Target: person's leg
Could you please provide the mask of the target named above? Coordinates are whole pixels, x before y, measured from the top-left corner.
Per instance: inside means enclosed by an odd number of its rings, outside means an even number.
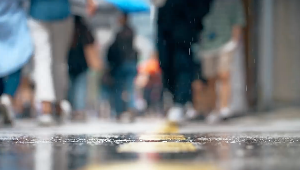
[[[174,102],[183,106],[189,102],[191,101],[192,97],[191,98],[192,93],[191,92],[193,77],[193,68],[192,70],[193,64],[193,60],[192,56],[189,55],[189,49],[181,48],[183,49],[178,48],[180,49],[176,49],[174,57],[173,69],[175,81],[175,85]]]
[[[162,80],[164,88],[164,89],[169,90],[174,96],[174,75],[172,74],[173,52],[174,49],[173,48],[174,44],[172,42],[168,41],[167,42],[168,37],[169,36],[164,34],[160,31],[162,30],[158,30],[158,34],[157,47],[158,57],[160,65],[160,67],[162,71]]]
[[[73,17],[70,17],[66,19],[61,21],[51,22],[51,34],[53,51],[52,59],[52,63],[51,67],[53,83],[54,87],[54,91],[56,99],[54,103],[55,108],[54,113],[56,118],[58,122],[62,122],[66,120],[67,117],[70,113],[72,109],[69,103],[66,99],[67,99],[68,84],[68,67],[67,62],[68,52],[70,48],[72,39],[73,31],[74,28]]]
[[[218,69],[219,67],[218,74],[218,79],[220,83],[219,100],[220,98],[220,110],[229,108],[231,93],[231,86],[230,81],[231,83],[230,74],[231,63],[234,52],[227,52],[225,53],[221,53],[220,56],[219,64]]]
[[[71,43],[73,32],[73,18],[71,17],[61,21],[51,23],[51,34],[53,50],[52,61],[53,59],[52,65],[52,69],[53,81],[55,92],[56,102],[58,103],[66,99],[67,95],[68,85],[68,78],[67,57],[68,53]]]
[[[128,100],[127,105],[127,111],[134,111],[136,110],[135,101],[135,86],[134,82],[137,75],[137,73],[136,64],[128,64],[128,69],[126,77],[125,91],[127,92],[127,96]]]
[[[14,107],[14,98],[20,83],[21,75],[21,70],[18,70],[16,71],[5,77],[4,77],[2,81],[4,89],[0,99],[0,104],[2,114],[4,113],[4,123],[7,124],[12,124],[13,120],[15,116]]]
[[[74,76],[69,76],[69,81],[68,85],[69,83],[68,94],[68,100],[73,108],[74,108],[74,102],[75,104],[74,97],[76,92],[75,89],[75,83],[76,77]]]
[[[72,104],[74,111],[84,111],[85,108],[86,110],[86,105],[87,87],[87,72],[83,72],[75,78],[72,84],[73,86],[73,105]]]
[[[213,55],[204,55],[204,57],[202,61],[203,65],[203,73],[207,80],[206,87],[206,101],[208,111],[212,111],[216,109],[217,103],[217,92],[216,88],[217,76],[217,56]]]
[[[0,78],[0,97],[4,92],[4,85],[3,78]]]
[[[212,111],[216,109],[217,109],[217,90],[216,86],[217,78],[208,78],[207,81],[207,90],[206,88],[208,95],[207,94],[208,106],[208,110]]]
[[[21,77],[21,70],[18,70],[13,73],[9,75],[3,79],[4,85],[4,94],[8,95],[12,97],[14,97],[19,86]]]
[[[178,46],[178,47],[174,49],[174,58],[172,64],[172,72],[174,80],[173,89],[174,87],[174,92],[173,94],[174,98],[173,100],[175,105],[168,111],[168,120],[171,122],[177,123],[183,120],[184,119],[185,107],[187,103],[192,101],[191,92],[191,86],[193,79],[193,57],[189,54],[189,49],[181,46]]]
[[[198,79],[194,81],[193,81],[192,85],[193,101],[193,105],[195,110],[199,113],[204,114],[208,112],[207,105],[207,96],[205,92],[206,92],[206,83],[204,83],[200,80]]]
[[[35,51],[33,59],[34,68],[33,72],[33,76],[35,84],[35,100],[38,102],[42,102],[42,108],[41,112],[44,114],[50,114],[52,111],[52,107],[51,103],[56,100],[55,96],[51,69],[52,63],[52,54],[51,39],[50,26],[48,23],[44,23],[36,20],[30,19],[29,21],[29,25],[34,42],[35,47]]]
[[[223,73],[219,73],[220,89],[219,93],[220,99],[220,109],[224,108],[228,108],[229,106],[229,101],[231,94],[230,76],[230,73],[228,72],[221,72]]]
[[[114,81],[112,89],[112,95],[113,106],[115,107],[115,111],[118,119],[125,110],[124,107],[124,102],[122,96],[124,89],[125,82],[124,75],[124,71],[123,67],[119,67],[118,69],[113,76]]]

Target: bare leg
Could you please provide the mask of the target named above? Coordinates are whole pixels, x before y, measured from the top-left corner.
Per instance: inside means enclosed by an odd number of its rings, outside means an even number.
[[[52,109],[52,103],[51,102],[43,101],[42,104],[42,113],[45,114],[51,114],[53,110]]]
[[[208,108],[211,110],[209,111],[214,110],[217,108],[217,94],[216,85],[217,79],[215,78],[210,78],[209,77],[208,82],[206,89],[207,87],[207,92]]]
[[[219,74],[220,88],[219,96],[220,102],[220,106],[221,110],[223,108],[228,108],[229,106],[229,102],[231,94],[231,90],[230,77],[230,72],[228,71],[224,72]]]

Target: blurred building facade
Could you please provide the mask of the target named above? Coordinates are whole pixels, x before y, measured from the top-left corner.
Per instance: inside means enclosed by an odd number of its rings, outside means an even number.
[[[248,102],[253,107],[257,106],[257,108],[261,110],[270,109],[277,106],[285,105],[298,104],[300,100],[300,77],[298,74],[300,70],[299,64],[300,62],[300,49],[298,46],[300,39],[300,31],[299,33],[300,24],[298,21],[300,1],[296,0],[244,0],[247,11],[248,27],[245,32],[245,36],[247,41],[246,50],[246,54],[247,90]]]

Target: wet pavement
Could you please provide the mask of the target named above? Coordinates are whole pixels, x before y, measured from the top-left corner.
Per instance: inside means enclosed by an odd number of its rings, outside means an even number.
[[[14,128],[6,128],[0,130],[0,170],[113,170],[128,169],[132,170],[141,169],[151,170],[158,169],[175,170],[179,169],[192,170],[283,170],[293,169],[298,170],[300,166],[300,129],[296,122],[300,125],[299,112],[282,116],[276,115],[270,116],[256,116],[238,119],[219,125],[212,126],[201,123],[194,123],[178,127],[179,131],[171,134],[163,133],[146,132],[145,129],[154,128],[153,121],[131,124],[116,124],[107,122],[106,124],[95,126],[89,124],[90,128],[84,129],[90,133],[85,133],[84,130],[76,132],[76,127],[83,130],[83,126],[71,124],[59,127],[43,128],[38,128],[28,122],[21,124]],[[113,133],[105,133],[110,127],[117,126],[124,131]],[[186,132],[190,129],[190,133],[183,133],[180,129],[185,129]],[[264,121],[269,127],[262,126]],[[125,133],[125,131],[134,131],[134,133]],[[269,122],[264,120],[264,118],[268,117]],[[105,128],[96,130],[92,128]],[[210,133],[209,128],[214,129]],[[70,132],[73,127],[73,134]],[[287,127],[289,120],[291,123]]]
[[[280,135],[271,133],[249,134],[245,133],[231,134],[213,134],[198,134],[162,135],[147,134],[139,135],[135,134],[111,135],[94,135],[88,136],[84,135],[66,136],[62,136],[58,135],[50,137],[45,136],[41,137],[26,136],[15,138],[2,138],[0,141],[0,170],[29,170],[33,169],[46,170],[75,170],[80,169],[84,170],[121,169],[185,169],[204,169],[227,170],[238,170],[242,169],[247,170],[253,169],[257,170],[262,169],[278,170],[287,169],[299,169],[300,165],[299,159],[300,153],[300,137],[275,137]],[[289,135],[300,136],[300,134],[291,134]]]

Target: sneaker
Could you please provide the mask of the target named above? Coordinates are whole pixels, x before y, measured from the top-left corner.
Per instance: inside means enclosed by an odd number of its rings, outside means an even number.
[[[183,107],[179,106],[175,106],[173,107],[169,110],[167,115],[168,117],[168,121],[176,123],[180,123],[180,122],[184,121],[184,111]]]
[[[230,109],[228,108],[224,108],[220,110],[220,116],[222,119],[226,119],[230,117],[231,115],[232,117],[232,113]]]
[[[55,119],[58,124],[66,123],[69,119],[70,120],[72,109],[71,104],[66,100],[61,101],[59,104],[56,105],[55,110]]]
[[[192,119],[198,116],[198,114],[196,110],[194,108],[192,104],[187,104],[186,107],[186,116],[188,119]]]
[[[215,124],[221,121],[221,117],[219,113],[219,112],[214,111],[210,113],[206,118],[206,122],[209,124]]]
[[[38,121],[41,126],[49,126],[54,125],[54,120],[52,115],[50,114],[43,114],[38,117]]]
[[[135,114],[132,112],[128,111],[123,113],[119,116],[117,116],[117,121],[119,121],[121,123],[130,123],[134,122],[135,118]]]
[[[11,100],[8,95],[4,95],[0,97],[2,98],[1,99],[0,104],[1,102],[0,109],[0,114],[3,116],[1,116],[3,120],[2,120],[5,125],[11,125],[13,124],[14,116],[14,112]]]
[[[87,121],[87,113],[82,111],[76,111],[72,112],[72,113],[70,117],[71,120],[77,122],[83,122]]]
[[[70,101],[64,100],[60,103],[60,107],[61,113],[60,112],[62,122],[66,122],[70,119],[72,111],[72,107],[70,103],[68,102]]]

